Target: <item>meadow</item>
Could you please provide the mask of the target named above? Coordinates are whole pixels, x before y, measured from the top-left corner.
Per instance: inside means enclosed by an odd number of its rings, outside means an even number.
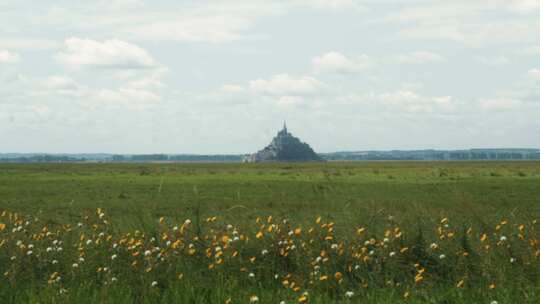
[[[243,164],[0,164],[0,303],[490,303],[540,303],[540,162],[358,162]]]

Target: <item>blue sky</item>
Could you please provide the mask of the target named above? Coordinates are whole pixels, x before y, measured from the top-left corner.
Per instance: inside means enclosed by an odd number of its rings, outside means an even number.
[[[286,119],[292,132],[321,152],[341,150],[503,147],[540,147],[540,0],[519,0],[389,1],[385,0],[189,1],[98,0],[94,1],[0,1],[0,152],[213,153],[247,153],[263,148]]]

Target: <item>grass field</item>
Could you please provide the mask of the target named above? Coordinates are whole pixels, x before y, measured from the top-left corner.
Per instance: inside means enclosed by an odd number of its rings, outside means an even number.
[[[397,303],[540,303],[540,222],[540,162],[360,162],[356,163],[282,164],[0,164],[0,299],[2,303],[267,303]]]

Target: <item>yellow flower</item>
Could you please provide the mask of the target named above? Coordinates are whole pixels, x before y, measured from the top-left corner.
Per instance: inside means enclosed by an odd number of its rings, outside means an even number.
[[[341,272],[336,272],[334,276],[336,279],[336,280],[340,280],[343,276]]]
[[[260,231],[256,234],[256,238],[260,239],[261,237],[262,239],[263,235],[262,231]]]
[[[0,231],[2,231],[6,228],[6,224],[2,223],[0,223]]]
[[[461,288],[463,287],[465,282],[464,280],[460,280],[456,285],[457,288]]]

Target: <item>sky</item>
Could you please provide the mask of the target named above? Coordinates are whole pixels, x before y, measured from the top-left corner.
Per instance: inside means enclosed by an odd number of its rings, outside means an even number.
[[[540,0],[274,0],[179,1],[175,0],[62,0],[52,1],[0,0],[0,153],[30,152],[63,153],[186,153],[211,154],[256,152],[270,142],[285,120],[290,131],[319,152],[389,149],[540,148]]]

